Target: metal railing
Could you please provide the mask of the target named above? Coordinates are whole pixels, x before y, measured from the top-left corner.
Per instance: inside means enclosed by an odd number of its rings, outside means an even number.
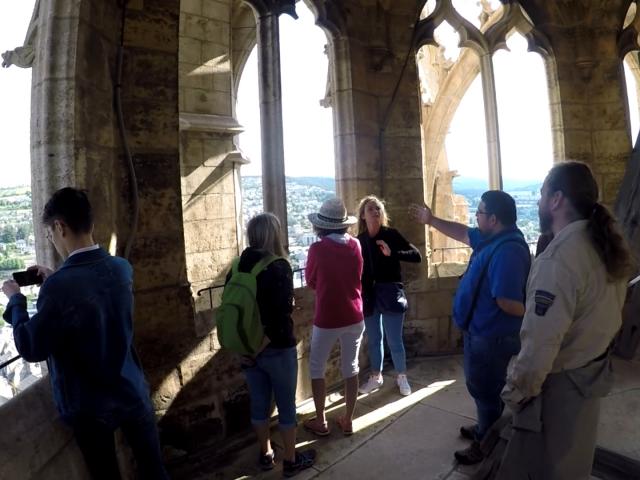
[[[293,270],[293,278],[294,288],[302,288],[306,286],[305,272],[305,268],[300,268]]]
[[[8,354],[3,355],[4,361],[0,362],[0,405],[17,396],[45,376],[48,371],[46,363],[42,362],[27,362],[20,355],[16,355],[11,358],[7,359]]]
[[[304,275],[304,268],[301,268],[293,270],[293,280],[294,288],[302,288],[306,286],[306,283]],[[213,292],[217,289],[224,288],[225,284],[220,284],[198,290],[195,294],[200,297],[206,292],[209,296],[210,309],[213,309]]]
[[[11,364],[22,358],[20,355],[18,355],[2,363],[0,363],[0,371]]]
[[[429,249],[428,248],[426,256],[433,262],[436,263],[444,263],[444,256],[447,251],[457,250],[469,251],[473,249],[469,246],[462,246],[458,247],[441,247]],[[537,242],[527,242],[531,253],[534,255]],[[441,259],[440,262],[436,262],[435,257],[436,252],[440,252]]]
[[[224,284],[220,285],[217,285],[201,289],[196,292],[198,297],[202,296],[203,293],[206,292],[210,295],[209,296],[210,309],[213,309],[213,291],[220,288],[224,288]]]
[[[434,263],[445,263],[445,259],[444,257],[446,252],[454,250],[470,251],[472,247],[465,246],[467,247],[447,247],[428,249],[426,255],[429,260]],[[440,262],[438,262],[435,258],[438,251],[440,254]]]

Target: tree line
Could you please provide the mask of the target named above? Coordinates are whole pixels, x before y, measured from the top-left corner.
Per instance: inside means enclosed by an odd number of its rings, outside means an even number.
[[[29,236],[33,234],[33,225],[29,223],[21,223],[23,224],[13,225],[8,224],[3,226],[0,230],[0,242],[9,244],[17,241],[18,240],[27,240]]]

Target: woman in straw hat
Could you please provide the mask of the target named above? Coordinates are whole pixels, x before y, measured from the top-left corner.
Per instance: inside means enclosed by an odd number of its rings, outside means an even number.
[[[337,419],[339,427],[346,436],[353,433],[352,421],[358,393],[358,376],[359,370],[358,355],[364,329],[361,290],[361,280],[363,261],[359,241],[346,233],[349,227],[357,222],[356,218],[348,215],[343,202],[337,198],[330,198],[323,203],[319,212],[307,215],[320,240],[312,245],[309,250],[305,274],[308,286],[316,291],[316,303],[310,355],[310,369],[314,402],[316,410],[316,417],[305,422],[304,427],[317,435],[324,436],[330,434],[325,415],[325,398],[326,394],[325,373],[326,364],[330,353],[336,341],[340,341],[341,351],[341,370],[345,383],[346,413]]]

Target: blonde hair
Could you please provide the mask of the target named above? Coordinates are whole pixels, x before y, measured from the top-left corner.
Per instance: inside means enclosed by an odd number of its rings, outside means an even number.
[[[255,216],[248,222],[247,229],[247,238],[250,246],[256,248],[263,249],[275,255],[283,257],[287,257],[287,253],[283,245],[281,237],[281,224],[278,218],[274,214],[266,212]]]
[[[366,223],[363,217],[365,212],[366,206],[368,203],[373,202],[377,204],[380,208],[381,218],[381,226],[388,226],[390,219],[387,212],[383,201],[374,195],[369,195],[360,200],[358,208],[358,235],[359,235],[367,231]]]

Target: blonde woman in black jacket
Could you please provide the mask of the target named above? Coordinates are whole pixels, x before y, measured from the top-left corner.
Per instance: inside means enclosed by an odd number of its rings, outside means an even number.
[[[371,367],[370,379],[358,389],[362,393],[369,393],[381,387],[383,383],[382,371],[384,355],[384,334],[388,343],[397,377],[396,381],[401,395],[410,395],[411,389],[406,373],[406,355],[402,335],[404,317],[407,305],[402,283],[400,261],[416,263],[421,262],[421,255],[417,248],[411,244],[395,229],[388,226],[389,219],[382,201],[371,194],[360,201],[358,212],[358,239],[361,244],[364,263],[362,281],[365,323],[365,329],[368,339],[368,350]]]

